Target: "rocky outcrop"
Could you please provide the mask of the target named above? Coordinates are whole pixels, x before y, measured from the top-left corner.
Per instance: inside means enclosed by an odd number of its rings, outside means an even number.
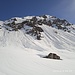
[[[25,18],[27,19],[22,18],[18,18],[17,20],[17,18],[13,18],[9,19],[6,23],[4,23],[6,29],[10,31],[17,31],[22,28],[25,29],[24,25],[25,26],[28,26],[32,28],[33,29],[29,29],[29,30],[25,32],[28,34],[30,34],[36,36],[36,37],[39,41],[41,38],[41,32],[45,32],[44,31],[41,26],[41,25],[45,25],[50,26],[55,28],[60,29],[66,32],[70,32],[68,33],[72,32],[66,27],[71,25],[67,20],[63,19],[56,18],[55,16],[43,15],[41,16],[33,16],[30,18]],[[10,26],[10,30],[9,28]],[[75,29],[74,27],[73,29]]]
[[[34,26],[36,27],[31,28],[33,29],[27,30],[27,32],[25,33],[30,34],[36,36],[37,41],[38,40],[41,40],[41,32],[44,32],[42,28],[40,27]]]
[[[55,59],[56,59],[60,60],[60,56],[56,55],[58,54],[53,53],[49,53],[47,57],[46,55],[44,58]]]

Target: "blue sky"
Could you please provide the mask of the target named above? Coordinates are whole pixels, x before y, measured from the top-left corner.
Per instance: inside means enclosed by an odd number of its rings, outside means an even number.
[[[46,14],[55,16],[59,18],[63,18],[66,19],[72,23],[74,23],[75,25],[75,0],[0,0],[0,20],[4,20],[8,19],[12,17],[21,17],[33,15],[41,15]]]

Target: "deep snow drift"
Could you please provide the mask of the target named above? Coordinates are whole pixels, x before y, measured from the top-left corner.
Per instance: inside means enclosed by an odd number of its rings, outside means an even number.
[[[37,19],[34,18],[32,21],[31,19],[34,17],[35,16],[29,16],[22,18],[18,18],[18,17],[10,19],[5,21],[6,22],[0,21],[0,75],[51,75],[75,75],[75,66],[74,68],[75,62],[75,25],[71,25],[68,21],[62,20],[60,20],[55,17],[47,15],[47,16],[40,17],[38,16],[36,17]],[[42,57],[47,55],[52,52],[58,54],[61,58],[63,60],[58,60],[42,58]],[[39,33],[41,34],[40,38],[38,41],[37,37]],[[36,29],[32,32],[29,32],[34,29],[32,28]],[[31,23],[30,24],[30,19],[31,21]],[[44,31],[41,31],[42,29]],[[14,23],[15,21],[15,25]],[[38,27],[39,29],[37,29]],[[41,30],[39,30],[40,28]],[[36,30],[36,34],[35,32]],[[36,26],[33,26],[34,25]]]

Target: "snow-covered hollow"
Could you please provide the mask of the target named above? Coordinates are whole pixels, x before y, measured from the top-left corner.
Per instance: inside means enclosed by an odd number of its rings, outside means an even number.
[[[74,25],[68,26],[66,27],[72,32],[66,32],[60,29],[59,30],[55,27],[52,27],[44,24],[40,25],[37,26],[41,27],[44,31],[45,32],[41,32],[41,40],[37,40],[36,37],[36,36],[30,34],[26,34],[26,30],[30,29],[30,30],[33,28],[25,25],[24,24],[24,28],[22,28],[17,31],[10,31],[5,28],[7,27],[8,29],[12,29],[12,28],[4,25],[6,22],[6,24],[9,22],[5,21],[5,22],[0,21],[1,28],[0,29],[0,75],[75,75],[75,66],[74,68],[75,62],[75,29],[74,31],[75,26]],[[43,57],[47,55],[52,52],[53,53],[54,53],[58,54],[61,58],[63,60],[58,60],[42,58]],[[18,18],[16,23],[18,23],[22,22],[27,19],[31,19],[33,17],[29,17],[29,16],[23,19],[19,18]],[[57,19],[51,16],[49,17],[47,14],[47,20],[52,19],[50,20],[55,19]],[[39,19],[40,19],[40,17],[36,17]],[[41,19],[43,19],[42,16]]]

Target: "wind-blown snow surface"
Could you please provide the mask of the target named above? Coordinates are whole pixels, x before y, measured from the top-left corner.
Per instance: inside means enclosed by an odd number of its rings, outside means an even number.
[[[0,29],[0,75],[75,75],[75,65],[74,67],[75,63],[75,32],[73,29],[71,33],[65,32],[61,30],[56,29],[45,25],[42,25],[41,28],[45,31],[43,32],[42,33],[42,38],[41,40],[37,40],[35,39],[31,36],[25,33],[26,32],[22,29],[17,31],[9,31],[4,28]],[[44,56],[49,54],[51,52],[58,54],[61,58],[63,60],[57,60],[42,58]],[[0,22],[1,26],[3,23],[1,20]],[[58,33],[55,33],[56,32]]]

